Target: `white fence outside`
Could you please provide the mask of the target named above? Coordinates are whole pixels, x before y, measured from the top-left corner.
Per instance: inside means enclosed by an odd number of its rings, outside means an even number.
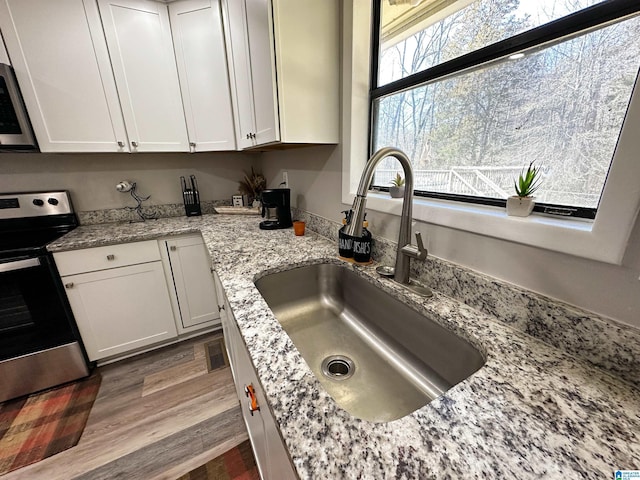
[[[493,198],[506,198],[515,194],[514,183],[522,171],[522,166],[492,167],[459,167],[455,166],[445,170],[414,170],[414,189],[434,192]],[[580,206],[597,206],[599,196],[582,192],[567,192],[545,191],[541,189],[536,193],[537,201],[545,203]],[[396,176],[399,170],[377,168],[374,179],[374,186],[390,186],[392,178]]]

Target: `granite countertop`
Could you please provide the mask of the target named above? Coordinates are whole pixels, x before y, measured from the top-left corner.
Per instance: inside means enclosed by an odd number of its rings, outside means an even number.
[[[437,292],[431,299],[423,299],[376,275],[373,267],[354,267],[338,260],[334,243],[310,231],[303,237],[294,236],[292,230],[259,231],[257,218],[226,215],[207,215],[188,218],[180,217],[135,224],[108,224],[80,227],[49,246],[50,252],[159,238],[169,235],[201,231],[209,250],[281,433],[301,479],[376,478],[515,478],[519,479],[562,478],[611,479],[615,470],[640,468],[640,391],[622,381]],[[293,266],[325,261],[343,264],[471,342],[486,356],[486,365],[435,400],[403,418],[385,424],[355,419],[339,407],[321,386],[252,283],[266,273],[281,271]]]

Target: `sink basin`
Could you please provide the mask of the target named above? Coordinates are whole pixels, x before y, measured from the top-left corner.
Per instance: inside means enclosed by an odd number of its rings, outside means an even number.
[[[376,422],[385,422],[400,418],[423,406],[475,372],[484,364],[484,358],[472,345],[432,320],[418,313],[348,268],[331,264],[315,264],[264,276],[254,283],[276,317],[322,385],[341,407],[355,417]]]

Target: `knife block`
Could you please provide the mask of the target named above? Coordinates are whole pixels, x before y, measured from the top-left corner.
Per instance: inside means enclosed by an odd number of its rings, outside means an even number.
[[[185,201],[185,208],[186,216],[200,216],[201,214],[201,207],[199,203],[186,203]]]

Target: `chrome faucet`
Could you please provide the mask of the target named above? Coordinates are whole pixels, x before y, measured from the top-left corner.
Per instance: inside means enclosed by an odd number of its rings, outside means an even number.
[[[405,187],[399,233],[396,254],[394,273],[394,281],[408,286],[410,282],[410,258],[415,258],[424,261],[427,257],[427,251],[423,244],[420,232],[416,233],[416,245],[411,244],[412,205],[413,197],[413,173],[410,161],[406,155],[400,149],[385,147],[374,153],[366,164],[360,180],[359,186],[349,216],[349,222],[345,231],[347,235],[358,237],[362,236],[362,226],[365,209],[367,192],[377,166],[381,160],[389,156],[395,157],[400,163],[404,171],[405,179]],[[432,295],[429,290],[421,287],[413,289],[424,295]]]

